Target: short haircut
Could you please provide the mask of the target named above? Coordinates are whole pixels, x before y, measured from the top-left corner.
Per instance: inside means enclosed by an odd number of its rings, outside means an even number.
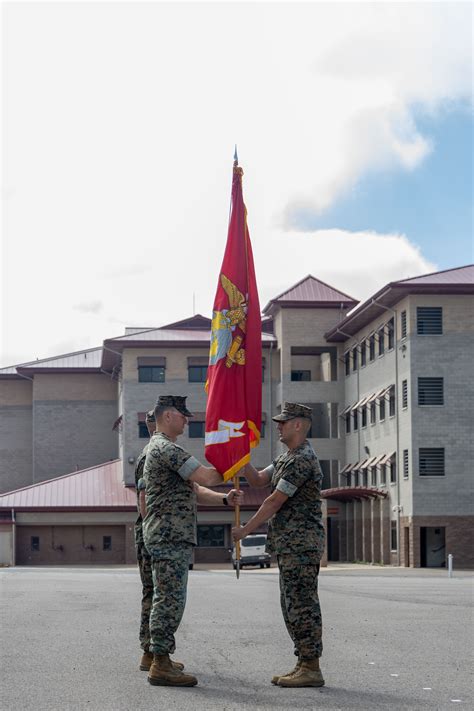
[[[166,411],[175,409],[174,406],[168,405],[157,405],[154,410],[155,420],[158,421],[158,420]]]
[[[302,418],[297,418],[301,421],[302,425],[302,431],[303,431],[306,436],[307,434],[311,428],[312,424],[312,422],[310,419],[301,417]]]

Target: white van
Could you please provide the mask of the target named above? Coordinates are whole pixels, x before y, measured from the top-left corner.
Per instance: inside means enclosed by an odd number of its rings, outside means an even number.
[[[246,565],[259,565],[262,569],[265,565],[268,569],[271,565],[271,555],[265,552],[267,536],[266,534],[251,534],[240,541],[240,567],[242,568]],[[236,559],[235,544],[232,553],[232,561],[234,569],[236,568]]]

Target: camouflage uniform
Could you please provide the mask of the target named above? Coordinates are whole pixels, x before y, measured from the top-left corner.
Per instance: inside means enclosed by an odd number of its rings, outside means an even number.
[[[157,655],[172,654],[175,649],[175,634],[184,613],[189,565],[193,548],[197,544],[196,530],[196,496],[193,483],[188,480],[192,473],[202,464],[163,433],[153,435],[149,444],[144,469],[144,480],[146,487],[146,502],[147,514],[143,523],[143,532],[145,545],[151,556],[154,589],[152,609],[150,617],[150,651]]]
[[[143,476],[143,472],[148,445],[146,445],[139,457],[136,464],[135,471],[135,482],[137,498],[137,504],[138,516],[136,520],[134,531],[136,552],[142,587],[141,615],[139,633],[140,645],[144,651],[148,651],[150,642],[149,621],[153,595],[153,583],[151,563],[151,558],[145,546],[143,538],[142,519],[139,503],[139,499],[140,491],[144,490],[145,486]]]
[[[306,439],[301,445],[283,454],[274,461],[270,471],[272,492],[276,489],[289,497],[269,522],[267,545],[268,552],[276,554],[280,573],[280,598],[282,611],[286,626],[295,646],[295,655],[305,661],[322,655],[322,623],[318,592],[319,563],[324,550],[325,534],[322,522],[321,501],[322,474],[317,456]]]

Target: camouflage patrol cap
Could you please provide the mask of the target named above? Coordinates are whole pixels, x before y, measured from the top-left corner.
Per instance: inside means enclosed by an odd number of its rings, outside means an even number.
[[[281,414],[276,416],[272,417],[272,420],[278,422],[282,422],[290,420],[296,418],[305,418],[311,420],[312,418],[312,409],[304,405],[295,403],[285,402]]]
[[[155,417],[154,410],[147,411],[145,421],[148,423],[155,423]]]
[[[193,416],[193,414],[187,409],[186,404],[186,396],[175,396],[169,395],[167,396],[160,396],[157,401],[155,408],[158,407],[172,407],[179,411],[179,412],[187,417]]]

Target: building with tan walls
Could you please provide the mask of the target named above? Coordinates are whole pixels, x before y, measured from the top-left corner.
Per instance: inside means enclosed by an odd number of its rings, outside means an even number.
[[[312,406],[314,414],[311,439],[321,461],[327,503],[328,559],[418,566],[444,565],[450,551],[458,566],[471,567],[474,563],[469,535],[472,530],[472,443],[468,433],[472,416],[472,364],[474,268],[466,267],[389,284],[362,304],[310,275],[269,302],[262,313],[262,394],[264,421],[261,444],[252,457],[256,466],[266,466],[281,450],[271,418],[287,399]],[[121,470],[120,487],[132,486],[135,460],[147,440],[144,416],[160,394],[185,394],[194,416],[180,442],[186,449],[204,461],[205,376],[209,350],[210,320],[199,315],[159,328],[131,328],[118,338],[106,339],[100,348],[0,370],[0,490],[8,491],[79,471],[113,461]],[[231,525],[224,510],[199,510],[199,559],[227,560]],[[12,523],[0,496],[0,535]],[[261,503],[250,489],[244,521]],[[128,527],[133,522],[133,505],[126,515]],[[48,525],[53,525],[54,509],[48,510]]]

